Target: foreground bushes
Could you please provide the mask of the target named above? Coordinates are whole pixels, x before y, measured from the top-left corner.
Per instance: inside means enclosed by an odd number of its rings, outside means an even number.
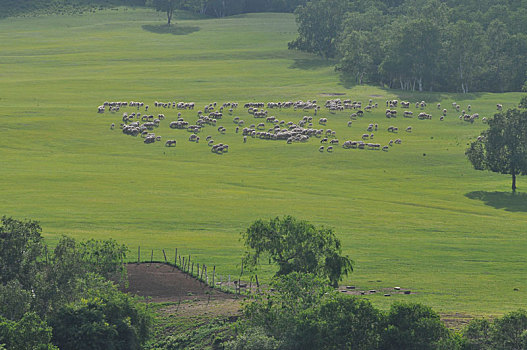
[[[447,329],[436,312],[426,306],[418,304],[394,303],[386,313],[373,307],[369,301],[344,295],[328,289],[323,282],[308,274],[293,273],[279,278],[272,284],[275,290],[246,305],[244,309],[244,317],[237,325],[238,337],[225,345],[227,349],[241,350],[256,349],[348,349],[371,350],[497,350],[527,349],[527,312],[522,310],[508,314],[492,322],[487,320],[473,320],[460,334]]]
[[[119,291],[116,285],[109,279],[126,283],[122,264],[127,248],[112,240],[99,241],[91,240],[80,243],[71,238],[63,237],[51,252],[43,243],[40,224],[34,221],[21,221],[4,217],[0,220],[0,349],[19,350],[50,349],[130,350],[141,349],[149,337],[153,317],[146,305]]]

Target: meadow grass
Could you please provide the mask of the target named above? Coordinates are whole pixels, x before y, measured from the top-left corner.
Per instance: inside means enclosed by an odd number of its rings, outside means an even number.
[[[519,102],[521,94],[476,94],[404,93],[367,86],[348,86],[333,69],[333,63],[305,53],[287,50],[287,43],[297,35],[294,17],[289,14],[251,14],[222,19],[177,19],[175,29],[163,30],[164,16],[148,9],[122,9],[87,15],[49,16],[0,20],[0,122],[2,133],[0,141],[0,214],[41,221],[47,241],[53,244],[64,234],[80,239],[113,238],[130,246],[129,260],[135,260],[138,244],[148,259],[152,248],[158,261],[163,259],[161,248],[173,259],[174,247],[201,263],[215,264],[219,273],[237,275],[244,250],[239,234],[255,220],[289,214],[316,224],[333,227],[342,241],[344,250],[355,262],[355,272],[342,282],[364,290],[399,286],[417,292],[409,296],[369,296],[376,305],[385,307],[394,300],[424,302],[439,311],[494,315],[527,306],[527,216],[526,179],[519,178],[519,194],[511,197],[509,176],[474,171],[464,155],[467,144],[486,127],[480,120],[473,124],[460,121],[450,105],[454,101],[486,117],[492,116],[497,102],[511,108]],[[153,109],[153,101],[194,101],[198,107],[193,112],[181,111],[185,120],[196,121],[196,110],[211,102],[235,101],[243,105],[233,113],[249,124],[255,122],[242,107],[248,101],[327,100],[325,93],[345,93],[339,98],[379,102],[380,108],[346,128],[349,112],[318,114],[330,119],[326,127],[336,130],[338,139],[359,139],[370,122],[380,124],[374,141],[383,144],[399,136],[404,142],[385,152],[336,149],[332,154],[318,151],[319,140],[290,145],[277,141],[249,140],[245,145],[228,115],[218,123],[228,129],[222,136],[212,126],[204,130],[200,144],[187,142],[188,132],[169,129],[168,123],[176,118],[176,110]],[[110,131],[110,123],[119,123],[121,113],[97,115],[97,106],[106,101],[143,101],[152,107],[151,114],[164,113],[167,117],[155,133],[179,141],[176,148],[163,148],[163,142],[144,146],[142,139],[123,135],[118,128]],[[433,121],[399,118],[388,121],[384,116],[384,100],[394,98],[428,102]],[[210,133],[215,141],[230,144],[230,152],[219,156],[212,153],[203,138]],[[280,119],[297,122],[307,112],[286,110],[270,112]],[[450,110],[447,119],[438,121],[437,101]],[[260,279],[269,279],[273,268],[263,265]],[[398,136],[385,131],[389,124],[400,127]],[[401,131],[412,124],[413,133]]]

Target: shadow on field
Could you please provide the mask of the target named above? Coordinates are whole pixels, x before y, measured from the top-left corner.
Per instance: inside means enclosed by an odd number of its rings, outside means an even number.
[[[293,69],[312,70],[329,67],[329,66],[333,66],[335,63],[334,61],[325,59],[318,57],[314,58],[300,59],[294,59],[294,63],[288,68]]]
[[[142,25],[143,30],[159,34],[164,34],[183,35],[187,35],[200,30],[199,26],[183,26],[175,24],[169,27],[168,25],[164,24],[160,25]]]
[[[469,192],[470,193],[465,194],[466,197],[470,199],[483,201],[487,205],[491,206],[497,209],[505,209],[506,211],[517,212],[527,212],[527,193],[519,193],[513,194],[510,192],[493,192],[479,191]]]

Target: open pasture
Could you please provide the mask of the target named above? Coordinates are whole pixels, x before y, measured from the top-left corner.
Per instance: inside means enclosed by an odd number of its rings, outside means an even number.
[[[334,227],[342,240],[344,251],[355,260],[355,272],[343,282],[367,290],[399,286],[416,292],[409,296],[368,296],[378,305],[401,299],[426,303],[439,311],[477,314],[499,314],[525,306],[527,294],[527,212],[526,179],[519,178],[519,193],[511,198],[509,176],[474,171],[463,154],[468,142],[486,127],[481,118],[493,115],[499,102],[506,108],[517,105],[521,94],[475,94],[401,93],[367,86],[350,87],[333,71],[333,63],[303,53],[287,51],[287,42],[296,36],[294,17],[286,14],[246,15],[223,19],[176,19],[176,27],[169,33],[160,29],[165,17],[148,9],[121,9],[88,15],[6,19],[0,22],[0,119],[1,123],[0,214],[41,221],[46,238],[53,244],[63,233],[81,239],[111,237],[130,246],[131,261],[139,244],[144,252],[156,249],[156,259],[162,260],[161,249],[177,249],[202,263],[215,264],[220,273],[237,275],[243,248],[238,235],[255,219],[287,214],[318,224]],[[244,103],[317,100],[319,104],[336,98],[380,104],[347,126],[351,110],[332,113],[322,107],[315,118],[312,110],[274,109],[267,112],[281,120],[297,123],[304,116],[313,116],[313,128],[333,129],[340,144],[331,152],[319,152],[320,139],[313,137],[303,143],[247,138],[235,133],[234,117],[245,120],[245,126],[262,122],[247,113]],[[150,106],[149,114],[167,116],[154,131],[163,141],[145,145],[142,138],[124,135],[119,127],[123,112],[138,112],[129,106],[115,113],[97,113],[97,107],[106,101],[142,101]],[[193,124],[197,119],[197,111],[212,102],[222,103],[231,101],[240,103],[232,115],[224,111],[222,120],[200,132],[200,143],[188,142],[188,131],[171,129],[168,123],[177,120],[177,113]],[[401,138],[402,143],[387,150],[342,149],[343,140],[360,140],[371,122],[379,126],[372,141],[386,146],[391,139]],[[385,118],[386,99],[410,100],[414,118],[404,118],[401,106],[396,119]],[[195,102],[195,110],[154,108],[154,101]],[[463,122],[452,108],[453,101],[481,116],[473,123]],[[204,138],[230,145],[227,154],[213,154]],[[448,112],[444,121],[439,121],[438,101]],[[432,114],[432,120],[416,120],[420,111]],[[412,104],[423,99],[429,104],[421,111]],[[177,139],[177,147],[164,147],[167,139]],[[261,277],[270,277],[269,268],[264,267]],[[317,123],[321,117],[329,119],[324,127]],[[387,131],[388,126],[397,126],[398,134]],[[226,130],[223,135],[216,130],[221,124]]]

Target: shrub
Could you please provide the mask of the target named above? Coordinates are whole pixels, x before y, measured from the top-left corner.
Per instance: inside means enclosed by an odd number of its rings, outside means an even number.
[[[386,350],[396,350],[400,349],[411,350],[418,350],[437,349],[442,339],[448,338],[450,335],[444,324],[442,323],[438,314],[433,311],[430,307],[418,304],[411,304],[395,303],[391,307],[386,320],[387,324],[382,336],[382,342],[381,349]]]

